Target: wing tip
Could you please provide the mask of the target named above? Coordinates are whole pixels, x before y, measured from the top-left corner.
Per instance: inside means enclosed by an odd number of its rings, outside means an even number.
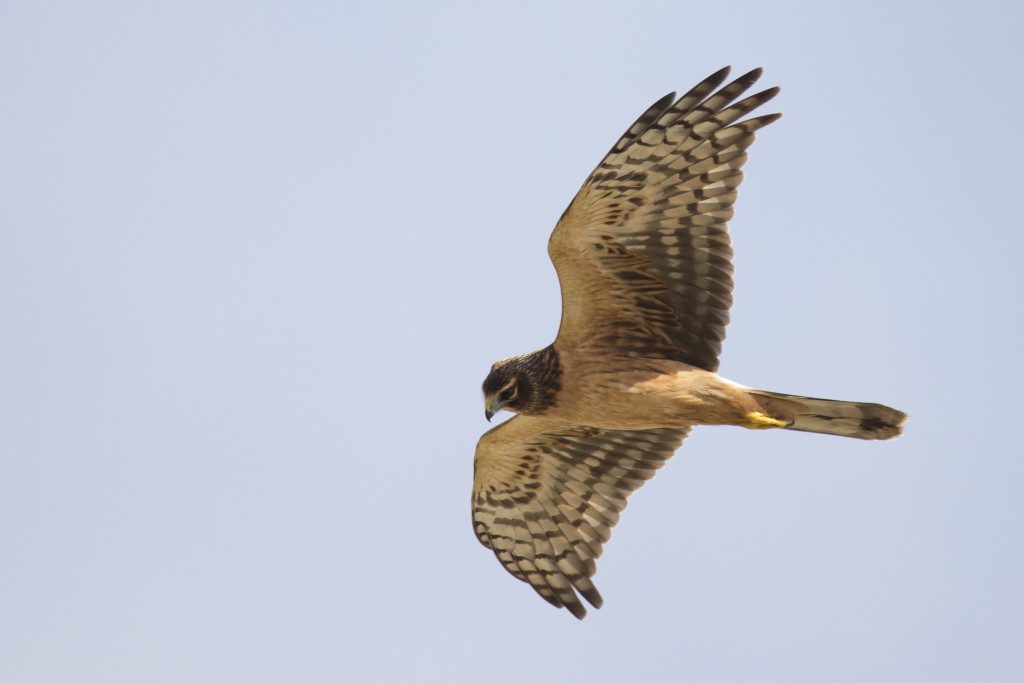
[[[763,67],[756,67],[736,79],[737,82],[741,82],[751,84],[759,79],[763,74]]]
[[[726,65],[706,78],[691,90],[690,93],[705,88],[709,91],[717,89],[727,78],[731,71],[731,65]]]
[[[573,616],[579,620],[583,620],[587,614],[586,608],[578,600],[571,603],[566,603],[565,607]]]
[[[575,617],[579,620],[583,620],[586,616],[588,612],[586,607],[578,600],[574,602],[565,601],[564,607]],[[591,591],[580,591],[583,596],[594,609],[600,609],[603,605],[603,600],[596,590]]]

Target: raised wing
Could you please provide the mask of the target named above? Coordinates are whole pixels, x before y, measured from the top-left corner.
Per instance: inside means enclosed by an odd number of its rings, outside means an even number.
[[[607,430],[573,426],[544,417],[516,416],[483,435],[476,450],[472,499],[474,530],[479,540],[493,551],[508,572],[531,585],[551,605],[565,607],[579,619],[587,613],[578,596],[582,595],[594,607],[601,607],[602,599],[590,578],[595,574],[595,562],[627,502],[627,497],[655,473],[680,445],[690,429]]]
[[[728,74],[728,67],[710,76],[676,101],[671,94],[651,107],[629,128],[589,177],[555,227],[549,242],[549,254],[557,270],[561,286],[563,311],[555,348],[629,357],[666,358],[680,361],[715,372],[732,301],[732,251],[727,227],[754,132],[781,116],[773,114],[736,122],[779,92],[773,87],[728,106],[758,79],[762,71],[757,68],[716,91]]]

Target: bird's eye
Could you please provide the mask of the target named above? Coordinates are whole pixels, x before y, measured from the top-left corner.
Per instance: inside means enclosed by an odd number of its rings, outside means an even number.
[[[499,395],[499,401],[506,402],[512,399],[515,393],[514,387],[509,387],[502,391]]]

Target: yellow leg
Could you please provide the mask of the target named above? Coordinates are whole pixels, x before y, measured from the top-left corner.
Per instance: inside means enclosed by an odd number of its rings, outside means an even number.
[[[745,426],[750,429],[784,428],[789,426],[792,422],[786,422],[772,418],[760,412],[750,412],[745,415],[746,421]]]

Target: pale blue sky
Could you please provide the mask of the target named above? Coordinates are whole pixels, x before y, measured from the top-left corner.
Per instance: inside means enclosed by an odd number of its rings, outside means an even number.
[[[1011,681],[1024,679],[1024,455],[1021,451],[1022,226],[1019,215],[1024,21],[1011,3],[532,3],[511,5],[288,3],[6,3],[0,9],[0,676],[4,683],[154,681]],[[905,437],[886,443],[718,428],[699,429],[662,473],[632,499],[595,577],[607,604],[580,623],[508,575],[470,532],[469,501],[473,447],[485,428],[479,386],[491,361],[548,344],[558,326],[559,290],[544,248],[551,227],[592,166],[637,114],[668,90],[684,89],[728,62],[738,70],[764,66],[763,84],[783,87],[766,111],[785,112],[755,143],[733,223],[738,289],[721,372],[736,381],[779,391],[889,403],[911,414]]]

